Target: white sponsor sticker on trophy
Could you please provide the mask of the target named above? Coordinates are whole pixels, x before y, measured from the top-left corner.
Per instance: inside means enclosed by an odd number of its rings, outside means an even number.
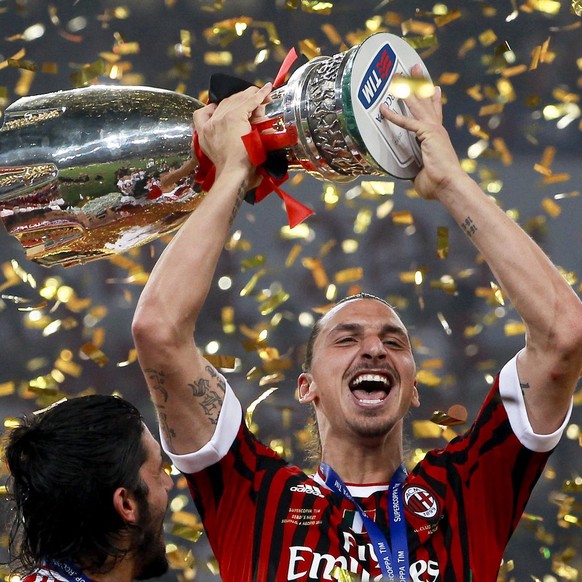
[[[420,65],[424,78],[431,80],[428,71],[416,51],[404,40],[394,35],[386,33],[379,33],[368,38],[359,47],[351,62],[350,81],[351,113],[361,141],[367,154],[375,163],[392,176],[403,179],[414,178],[422,167],[421,152],[415,135],[383,119],[379,106],[384,103],[392,110],[403,115],[411,115],[403,100],[396,97],[390,91],[392,80],[397,76],[409,77],[411,69],[416,64]]]

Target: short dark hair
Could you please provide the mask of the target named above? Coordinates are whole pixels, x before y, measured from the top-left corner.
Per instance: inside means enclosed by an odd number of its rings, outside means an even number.
[[[325,316],[321,316],[314,324],[308,339],[306,346],[304,362],[302,367],[304,372],[310,371],[312,363],[313,355],[314,345],[322,327],[322,322]],[[333,308],[350,301],[361,299],[369,299],[378,301],[393,309],[392,305],[383,299],[371,294],[365,292],[362,292],[345,297],[336,302]]]
[[[9,490],[16,509],[9,542],[11,559],[24,571],[32,571],[48,560],[65,560],[76,564],[79,568],[97,572],[112,569],[106,562],[112,558],[113,564],[127,553],[127,548],[119,548],[116,541],[131,529],[113,507],[113,493],[120,486],[134,491],[139,500],[147,495],[147,487],[138,472],[148,456],[142,438],[144,430],[143,417],[130,402],[114,396],[92,395],[72,399],[57,404],[42,412],[23,419],[20,425],[7,433],[4,455],[10,472]]]

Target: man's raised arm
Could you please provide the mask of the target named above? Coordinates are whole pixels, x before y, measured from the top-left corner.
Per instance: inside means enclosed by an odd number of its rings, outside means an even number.
[[[201,149],[216,165],[216,179],[210,190],[161,255],[154,268],[139,300],[133,322],[132,331],[140,363],[159,416],[161,429],[170,452],[184,454],[199,450],[212,438],[224,397],[224,384],[217,372],[199,353],[194,340],[196,323],[210,288],[215,269],[233,220],[254,173],[241,137],[250,131],[249,119],[270,93],[270,84],[260,89],[252,87],[221,102],[219,106],[211,105],[194,112],[194,126],[198,133]]]
[[[582,302],[549,259],[528,235],[498,207],[462,169],[446,131],[442,125],[441,91],[437,88],[433,97],[424,99],[413,96],[406,100],[413,117],[403,117],[382,106],[382,114],[386,119],[415,133],[421,144],[424,167],[415,180],[415,188],[422,198],[437,200],[442,203],[484,257],[504,292],[525,322],[526,328],[526,346],[518,358],[518,371],[531,428],[538,434],[549,434],[558,429],[565,419],[582,367]]]

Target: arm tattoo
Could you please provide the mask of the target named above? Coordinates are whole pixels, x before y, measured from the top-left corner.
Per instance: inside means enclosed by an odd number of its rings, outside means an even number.
[[[246,191],[248,187],[248,180],[244,180],[240,187],[239,191],[237,195],[237,198],[233,207],[229,223],[231,227],[237,214],[244,199]]]
[[[209,381],[203,378],[202,378],[197,381],[191,382],[193,383],[188,384],[192,389],[193,396],[198,397],[203,397],[205,393],[209,390]]]
[[[208,366],[206,370],[216,381],[216,389],[214,389],[208,379],[200,378],[187,385],[191,387],[193,396],[198,399],[198,402],[211,424],[217,424],[218,420],[218,416],[223,403],[225,387],[224,381],[220,378],[212,367]]]
[[[461,227],[467,236],[470,238],[476,233],[478,229],[476,225],[470,216],[469,216],[465,218],[465,220],[461,223]]]
[[[528,382],[523,382],[525,383],[520,382],[520,387],[522,391],[523,394],[525,390],[530,388],[530,386]]]
[[[173,440],[176,436],[176,432],[173,428],[169,426],[168,421],[168,415],[160,411],[158,413],[160,423],[160,427],[164,435],[166,441],[171,450],[173,450]]]
[[[167,402],[168,398],[168,392],[164,385],[166,380],[164,372],[160,370],[156,370],[150,368],[143,370],[147,376],[152,391],[161,393],[164,402]]]

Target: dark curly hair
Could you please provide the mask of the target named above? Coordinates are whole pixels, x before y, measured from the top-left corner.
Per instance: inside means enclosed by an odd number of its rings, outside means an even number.
[[[9,541],[11,563],[16,562],[18,571],[32,571],[48,560],[70,561],[83,570],[99,572],[109,571],[128,551],[126,543],[123,548],[118,547],[117,542],[131,530],[113,507],[113,493],[119,487],[125,487],[134,492],[140,504],[145,502],[148,487],[140,478],[139,471],[148,456],[142,440],[144,428],[142,416],[132,404],[118,397],[101,395],[91,395],[61,402],[38,414],[22,419],[21,425],[5,434],[4,456],[10,472],[9,491],[16,508]]]

